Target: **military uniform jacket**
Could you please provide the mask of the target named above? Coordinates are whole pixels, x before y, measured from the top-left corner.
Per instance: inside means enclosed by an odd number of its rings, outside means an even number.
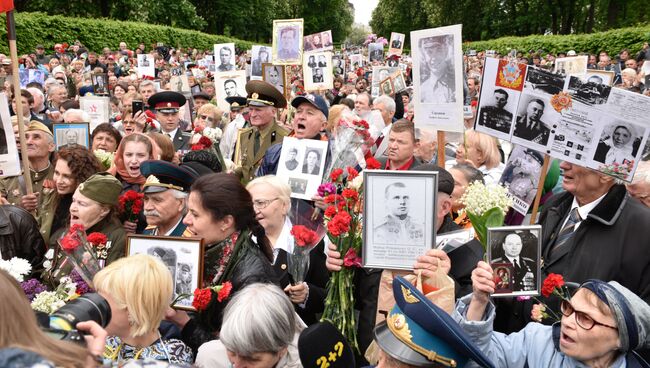
[[[186,230],[186,226],[181,220],[178,224],[169,235],[170,236],[180,237],[183,236]],[[158,234],[156,226],[149,226],[143,230],[142,234],[145,235],[150,235],[165,236],[165,234]]]
[[[523,280],[527,273],[532,273],[533,277],[536,273],[536,269],[534,260],[524,257],[518,257],[519,268],[513,264],[514,276],[513,274],[514,291],[524,291],[531,288],[530,287],[526,288],[524,284]],[[511,264],[510,260],[504,257],[500,257],[493,260],[491,263],[507,263]],[[532,291],[535,287],[535,281],[533,281]]]
[[[42,218],[46,212],[46,208],[48,205],[48,199],[54,190],[53,185],[48,188],[43,188],[46,181],[52,181],[54,170],[53,164],[46,169],[39,172],[30,170],[32,183],[33,193],[40,193],[38,200],[38,204],[35,216],[39,226],[44,222]],[[8,177],[0,180],[0,194],[12,205],[20,206],[21,202],[21,198],[26,192],[23,175]]]
[[[243,128],[239,132],[238,144],[241,146],[235,151],[239,153],[240,164],[242,171],[242,177],[244,182],[248,182],[253,179],[257,169],[260,165],[268,148],[277,143],[281,143],[284,137],[288,135],[287,131],[281,127],[274,121],[271,126],[264,131],[260,132],[258,152],[255,152],[255,136],[258,131],[256,127]]]
[[[382,222],[374,228],[374,241],[381,244],[393,244],[402,245],[400,244],[413,245],[422,244],[424,241],[424,224],[409,216],[402,220],[390,214],[385,216]]]
[[[180,126],[176,131],[176,133],[172,140],[173,145],[175,151],[183,150],[189,150],[190,134],[190,133],[185,132],[181,131]]]
[[[548,141],[550,130],[545,123],[544,124],[541,120],[535,121],[532,127],[527,127],[530,122],[526,114],[521,116],[517,117],[517,121],[513,135],[520,138],[542,145],[546,145]]]

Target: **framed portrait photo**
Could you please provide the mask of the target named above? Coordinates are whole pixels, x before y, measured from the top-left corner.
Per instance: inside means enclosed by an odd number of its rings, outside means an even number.
[[[272,63],[278,65],[300,65],[302,60],[303,46],[303,19],[290,19],[286,20],[273,20],[273,27],[272,54]]]
[[[271,50],[269,47],[261,45],[252,45],[251,66],[251,80],[258,80],[263,79],[263,65],[271,62]]]
[[[392,80],[390,77],[380,82],[380,88],[381,94],[390,96],[394,94],[394,86]]]
[[[394,32],[391,32],[391,36],[389,44],[389,49],[388,54],[389,56],[394,55],[398,55],[398,56],[402,54],[403,46],[404,46],[405,34],[398,33]]]
[[[53,132],[56,149],[58,150],[62,147],[66,147],[83,146],[90,149],[90,140],[89,123],[65,123],[63,124],[53,124]]]
[[[313,91],[324,90],[333,88],[332,61],[332,52],[315,52],[311,53],[305,54],[303,60],[303,72],[304,86],[306,91]]]
[[[229,105],[226,100],[227,97],[236,96],[246,97],[247,95],[245,87],[246,83],[246,71],[242,70],[237,71],[215,73],[214,78],[215,88],[217,100],[217,105],[224,111],[229,111]],[[192,93],[196,93],[193,90]]]
[[[7,97],[5,93],[0,93],[0,177],[20,175],[21,171],[21,162],[18,156],[17,144],[13,134],[13,128],[10,115],[8,101]],[[27,124],[26,120],[23,124]]]
[[[286,97],[288,96],[288,91],[285,74],[285,67],[281,65],[275,65],[268,63],[264,63],[262,66],[263,71],[262,74],[263,81],[264,81],[274,86],[281,93]]]
[[[411,270],[418,256],[435,247],[435,215],[438,172],[371,170],[363,170],[365,190],[364,189],[363,267],[372,268]]]
[[[512,226],[488,228],[488,239],[487,258],[494,271],[496,290],[492,297],[519,296],[535,296],[540,294],[541,286],[541,225],[531,225],[529,226]]]
[[[147,254],[159,258],[167,267],[171,273],[173,285],[173,292],[172,301],[182,294],[189,294],[189,297],[178,301],[172,306],[177,309],[194,310],[192,303],[194,290],[202,286],[203,278],[203,260],[204,254],[203,241],[199,238],[135,235],[129,234],[127,237],[126,252],[127,256],[138,254]]]
[[[215,44],[214,47],[215,63],[217,72],[223,72],[232,71],[236,70],[235,53],[235,48],[234,43],[225,43],[223,44]]]

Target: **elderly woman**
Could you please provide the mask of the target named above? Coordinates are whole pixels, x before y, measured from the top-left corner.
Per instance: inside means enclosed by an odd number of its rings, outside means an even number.
[[[320,242],[311,252],[309,266],[305,276],[305,282],[295,285],[291,282],[287,269],[288,255],[293,252],[294,242],[291,232],[292,224],[289,218],[292,202],[290,196],[292,190],[286,182],[275,176],[264,176],[255,179],[248,184],[246,188],[251,194],[257,219],[264,228],[268,238],[273,247],[273,266],[281,285],[294,303],[297,312],[306,324],[310,325],[318,321],[317,314],[323,311],[326,292],[326,286],[329,279],[329,274],[325,266],[324,242]],[[296,200],[296,204],[303,203]]]
[[[465,143],[459,146],[456,155],[456,160],[451,162],[452,165],[456,163],[469,163],[483,173],[485,184],[491,184],[498,183],[505,166],[501,161],[501,157],[496,138],[490,136],[470,129],[465,131]]]
[[[91,136],[92,148],[93,151],[100,149],[105,151],[111,153],[115,152],[121,141],[122,137],[118,130],[109,123],[102,123],[97,126],[93,131]]]
[[[492,331],[492,326],[495,316],[494,306],[488,298],[495,290],[493,271],[487,263],[480,261],[472,276],[474,293],[459,300],[454,317],[484,353],[499,367],[639,367],[648,365],[640,364],[634,350],[650,347],[650,339],[647,328],[650,324],[650,306],[636,295],[615,281],[607,283],[597,280],[590,280],[582,284],[572,298],[561,302],[561,322],[548,326],[537,323],[530,323],[521,331],[508,335]]]
[[[66,233],[71,225],[81,225],[85,230],[86,234],[101,233],[107,236],[107,241],[104,247],[96,246],[97,258],[108,264],[124,256],[125,251],[126,235],[122,225],[117,218],[116,209],[120,192],[122,187],[118,180],[108,173],[98,173],[91,176],[84,182],[78,186],[73,195],[70,207],[69,224],[52,235],[50,243],[54,250],[52,259],[48,259],[44,264],[46,277],[55,281],[68,274],[72,268],[69,262],[65,262],[65,258],[56,241]]]
[[[200,347],[196,362],[197,367],[223,368],[234,367],[279,368],[295,368],[302,367],[297,348],[298,337],[303,326],[293,312],[292,304],[277,286],[266,284],[252,284],[237,293],[225,309],[222,328],[218,339],[207,343]]]
[[[220,173],[201,176],[192,186],[188,201],[188,212],[183,221],[191,235],[202,238],[206,244],[204,258],[203,277],[204,287],[222,285],[228,280],[232,285],[232,293],[236,292],[251,283],[275,281],[274,273],[270,263],[273,257],[272,250],[263,228],[256,218],[252,200],[250,195],[234,175]],[[221,327],[221,314],[227,303],[228,299],[222,302],[211,302],[203,312],[198,314],[192,319],[183,311],[172,312],[168,317],[182,329],[183,341],[195,350],[202,344],[217,337]]]
[[[220,128],[219,125],[221,123],[221,119],[222,111],[216,106],[212,104],[208,103],[200,107],[197,112],[196,118],[194,122],[194,126],[203,128],[207,127],[214,128]]]
[[[172,300],[172,290],[173,280],[168,268],[158,259],[150,255],[138,254],[117,261],[98,272],[92,281],[98,293],[108,301],[111,311],[111,319],[106,329],[109,336],[106,342],[104,357],[118,364],[131,360],[144,359],[162,360],[174,364],[190,364],[194,361],[192,351],[180,339],[162,339],[159,330],[160,324]]]
[[[76,190],[79,184],[84,182],[92,175],[101,170],[101,166],[92,152],[82,146],[61,147],[56,155],[53,179],[56,190],[50,192],[44,190],[42,194],[44,203],[45,212],[41,214],[41,225],[40,223],[41,234],[45,240],[50,239],[50,234],[56,232],[60,229],[65,227],[72,201],[73,194]]]
[[[636,139],[636,135],[632,127],[627,126],[629,125],[620,124],[615,126],[611,133],[598,143],[594,160],[606,164],[615,164],[613,163],[623,164],[630,162],[634,159],[635,152],[634,145]]]

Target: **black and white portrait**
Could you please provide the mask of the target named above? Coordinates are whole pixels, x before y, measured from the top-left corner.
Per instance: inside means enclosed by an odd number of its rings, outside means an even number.
[[[549,101],[535,96],[530,96],[522,95],[519,106],[519,111],[516,120],[513,136],[536,144],[545,146],[548,142],[550,131],[550,125],[546,123],[544,114],[546,109],[551,109]]]
[[[512,91],[509,91],[503,88],[497,88],[492,91],[486,91],[488,95],[481,95],[481,105],[479,109],[477,123],[486,128],[496,130],[509,135],[513,119],[513,113],[507,107]]]
[[[128,257],[135,254],[147,254],[155,257],[161,260],[169,270],[171,275],[172,281],[173,299],[182,294],[188,294],[191,296],[176,302],[173,307],[177,309],[193,310],[192,304],[193,296],[193,291],[197,288],[203,287],[203,277],[202,273],[203,257],[203,248],[202,239],[174,237],[164,237],[141,235],[127,235],[127,243],[126,252]]]
[[[251,70],[251,77],[262,77],[263,69],[263,64],[270,63],[271,59],[271,52],[270,48],[266,46],[255,45],[252,47]]]
[[[290,176],[289,181],[289,185],[291,189],[292,194],[305,194],[307,189],[308,181],[307,179],[295,178],[291,178]]]
[[[340,76],[344,75],[345,71],[345,62],[341,55],[334,55],[332,58],[333,72],[335,76]]]
[[[579,101],[588,105],[598,105],[606,103],[612,88],[605,83],[603,77],[599,75],[590,75],[586,80],[575,76],[570,76],[567,91],[577,101]]]
[[[369,61],[372,63],[373,62],[379,62],[383,61],[384,57],[384,55],[383,44],[379,43],[370,43],[368,46]]]
[[[95,95],[108,95],[108,79],[107,74],[103,73],[99,73],[101,74],[94,74],[92,77],[93,87]]]
[[[235,64],[235,50],[234,43],[227,43],[223,44],[214,44],[214,50],[216,69],[219,72],[233,71],[236,69]]]
[[[150,65],[150,61],[148,57],[147,59],[147,55],[139,55],[138,58],[138,66],[141,67],[149,67]]]
[[[527,226],[499,227],[488,229],[488,261],[494,270],[503,267],[511,270],[508,281],[509,287],[498,293],[493,294],[493,296],[518,295],[538,295],[540,287],[540,275],[541,241],[540,236],[541,226],[537,225]],[[500,276],[495,273],[495,279]]]
[[[392,32],[389,44],[389,56],[392,55],[401,55],[404,44],[405,35],[400,33]]]
[[[452,103],[456,101],[455,92],[455,83],[454,48],[454,35],[442,35],[423,38],[419,40],[418,45],[420,57],[420,77],[419,82],[420,98],[420,102],[425,103]]]
[[[394,93],[398,93],[406,89],[406,83],[404,79],[403,73],[401,71],[396,74],[394,79],[393,80]]]
[[[303,48],[303,19],[294,19],[292,20],[273,20],[273,56],[272,60],[273,64],[284,65],[290,65],[299,64],[302,56]]]
[[[628,164],[635,160],[642,140],[645,133],[645,129],[629,122],[619,120],[615,120],[605,126],[603,130],[595,152],[593,160],[607,165],[618,164]]]
[[[525,215],[535,198],[544,158],[543,154],[530,148],[515,145],[511,153],[505,168],[500,179],[499,184],[506,186],[510,195],[513,197],[513,207],[516,211]]]
[[[382,94],[380,83],[385,80],[398,71],[400,69],[395,67],[379,66],[373,66],[372,72],[371,87],[371,95],[373,98],[377,97]]]
[[[57,150],[62,147],[69,147],[78,146],[89,147],[89,123],[65,123],[63,124],[54,124],[53,129],[55,144]]]
[[[383,81],[380,84],[381,94],[390,96],[394,94],[393,85],[391,78],[388,78]]]
[[[3,124],[0,123],[0,155],[3,155],[8,153],[8,148],[7,135],[4,128]]]
[[[286,95],[285,84],[285,71],[284,66],[278,65],[273,65],[268,63],[263,65],[263,80],[268,83],[274,86],[278,91],[284,95]]]
[[[322,49],[325,50],[333,50],[333,43],[331,31],[332,30],[322,31],[321,33]]]
[[[284,164],[287,169],[287,170],[292,171],[296,170],[299,166],[299,162],[297,159],[298,153],[298,149],[295,147],[291,147],[288,151],[286,161],[285,159]]]
[[[332,52],[314,52],[316,53],[305,54],[303,62],[303,68],[304,86],[306,91],[313,91],[329,89],[333,88],[332,59]]]
[[[435,201],[435,195],[437,191],[437,172],[398,172],[374,170],[364,172],[364,261],[364,268],[369,266],[396,269],[412,268],[414,262],[418,255],[423,254],[435,244],[435,234],[433,220]]]
[[[355,70],[359,68],[363,67],[363,55],[359,54],[354,54],[349,56],[350,62],[350,63],[352,70]]]
[[[226,72],[221,72],[214,74],[215,88],[218,106],[225,111],[228,111],[230,105],[224,100],[228,97],[235,96],[240,96],[245,97],[247,94],[245,89],[246,81],[246,71],[242,70],[236,70],[238,71]]]
[[[320,150],[315,148],[307,147],[304,158],[303,164],[302,173],[312,175],[322,175],[321,171],[320,162],[320,158],[322,154]]]
[[[557,94],[563,90],[565,82],[565,78],[563,76],[555,74],[543,69],[529,66],[528,68],[524,85],[524,93],[551,96]]]
[[[317,68],[313,68],[312,70],[313,74],[312,75],[312,79],[313,83],[321,83],[324,81],[323,68],[319,68],[321,67]]]

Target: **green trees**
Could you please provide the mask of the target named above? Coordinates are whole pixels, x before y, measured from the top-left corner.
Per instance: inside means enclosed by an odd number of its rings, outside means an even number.
[[[507,36],[522,36],[547,33],[562,34],[588,33],[635,25],[650,22],[650,11],[647,0],[411,0],[380,0],[370,23],[374,32],[388,37],[391,31],[406,33],[413,30],[463,23],[463,35],[465,40],[475,41]]]
[[[335,41],[343,40],[349,32],[353,21],[353,14],[347,0],[176,0],[172,1],[150,0],[14,0],[17,12],[44,12],[50,15],[60,15],[90,18],[107,18],[117,20],[124,20],[166,25],[265,43],[271,43],[272,19],[305,18],[305,34],[331,29]]]

